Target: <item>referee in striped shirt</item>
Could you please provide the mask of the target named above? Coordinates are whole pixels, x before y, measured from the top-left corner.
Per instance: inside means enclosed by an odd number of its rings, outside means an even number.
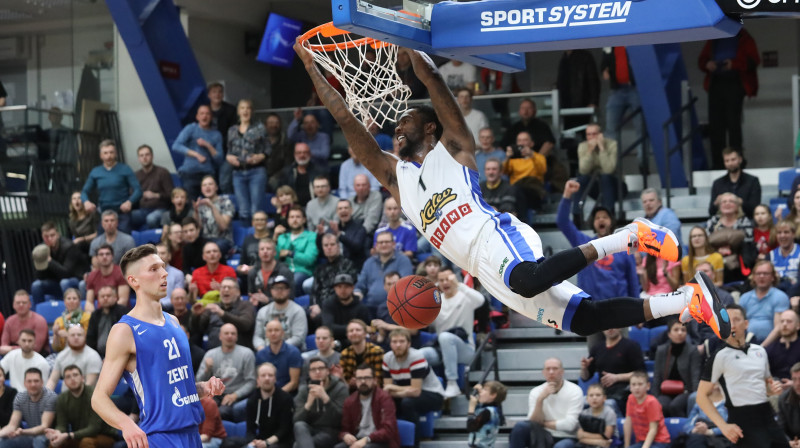
[[[745,341],[748,323],[745,310],[738,304],[726,305],[731,325],[731,333],[724,346],[714,353],[706,363],[697,392],[696,403],[721,431],[723,435],[738,447],[757,448],[789,448],[788,440],[777,424],[774,411],[768,400],[768,395],[777,395],[781,393],[781,384],[773,382],[769,367],[766,351],[759,345],[750,344]],[[719,382],[725,395],[729,415],[727,423],[719,414],[709,397],[715,382]]]

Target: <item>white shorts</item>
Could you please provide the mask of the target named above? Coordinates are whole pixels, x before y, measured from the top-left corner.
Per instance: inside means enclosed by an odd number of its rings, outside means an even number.
[[[509,277],[513,268],[522,261],[540,261],[543,257],[541,240],[535,231],[512,215],[502,214],[497,221],[491,219],[480,231],[477,247],[470,259],[470,271],[492,295],[512,309],[534,320],[557,329],[569,331],[574,314],[581,300],[590,296],[576,286],[566,281],[555,284],[547,290],[531,298],[527,298],[513,292],[509,286]]]

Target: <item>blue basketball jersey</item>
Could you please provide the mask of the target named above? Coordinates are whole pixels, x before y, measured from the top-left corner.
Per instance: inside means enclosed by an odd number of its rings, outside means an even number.
[[[164,327],[144,322],[127,315],[123,316],[119,321],[131,327],[136,347],[136,368],[134,372],[123,371],[124,378],[134,393],[140,409],[140,428],[147,434],[177,431],[191,426],[195,427],[204,420],[204,412],[197,393],[188,340],[183,330],[168,313],[163,313],[166,320]]]

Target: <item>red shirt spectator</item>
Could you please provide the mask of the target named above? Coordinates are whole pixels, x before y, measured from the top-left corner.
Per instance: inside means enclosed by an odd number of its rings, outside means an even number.
[[[227,435],[225,428],[222,421],[218,406],[212,398],[207,396],[201,399],[200,402],[205,413],[205,419],[199,426],[199,430],[203,443],[207,443],[212,438],[226,439]]]
[[[45,318],[31,310],[31,304],[30,297],[26,291],[20,290],[14,295],[13,306],[16,314],[9,317],[2,327],[2,336],[0,336],[0,355],[5,355],[10,351],[18,347],[16,344],[21,330],[26,329],[34,330],[35,336],[35,341],[34,350],[46,356],[49,350],[48,341],[49,329]]]
[[[237,278],[236,270],[224,264],[220,264],[221,254],[219,247],[216,243],[209,241],[203,246],[203,259],[207,265],[199,267],[192,272],[192,276],[191,283],[189,287],[190,292],[196,296],[194,297],[200,298],[208,292],[212,290],[219,290],[219,285],[212,286],[212,281],[221,283],[224,278],[228,277]]]

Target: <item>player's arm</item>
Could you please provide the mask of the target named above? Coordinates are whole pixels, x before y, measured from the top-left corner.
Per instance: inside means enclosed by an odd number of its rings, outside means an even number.
[[[358,159],[395,198],[400,198],[395,170],[398,159],[390,153],[382,151],[373,137],[350,110],[342,97],[326,80],[320,72],[310,53],[299,43],[295,43],[294,48],[302,61],[313,83],[319,97],[340,126],[348,142],[356,154]]]
[[[451,91],[447,86],[435,65],[428,55],[419,51],[402,48],[400,50],[408,53],[415,73],[428,90],[432,104],[443,127],[442,141],[451,153],[461,163],[477,171],[477,165],[474,158],[475,148],[474,138]],[[470,156],[461,159],[457,157],[464,152]]]

